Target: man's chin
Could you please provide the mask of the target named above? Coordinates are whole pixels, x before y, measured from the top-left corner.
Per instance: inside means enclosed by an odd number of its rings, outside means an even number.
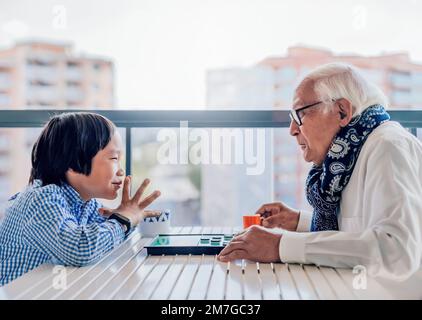
[[[306,150],[306,149],[302,151],[302,156],[305,162],[312,162],[312,160],[307,151]]]

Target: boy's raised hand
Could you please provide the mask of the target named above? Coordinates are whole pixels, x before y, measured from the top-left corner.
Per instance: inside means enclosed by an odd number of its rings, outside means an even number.
[[[148,196],[143,199],[141,199],[144,192],[150,181],[149,179],[145,179],[132,198],[130,197],[131,177],[126,175],[123,186],[122,199],[121,203],[119,207],[113,210],[102,208],[100,212],[103,216],[108,216],[112,214],[112,212],[117,212],[122,215],[130,219],[132,226],[136,226],[142,220],[146,217],[154,217],[160,215],[160,211],[143,210],[154,201],[161,195],[160,191],[156,190]]]

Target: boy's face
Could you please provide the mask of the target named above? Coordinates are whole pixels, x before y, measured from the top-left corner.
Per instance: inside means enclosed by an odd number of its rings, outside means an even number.
[[[124,172],[120,165],[122,153],[122,143],[120,135],[116,130],[115,133],[106,147],[97,153],[92,160],[91,172],[89,176],[75,172],[72,170],[67,171],[67,178],[72,187],[76,189],[81,196],[86,201],[93,198],[114,199],[118,196],[118,190],[123,186]]]

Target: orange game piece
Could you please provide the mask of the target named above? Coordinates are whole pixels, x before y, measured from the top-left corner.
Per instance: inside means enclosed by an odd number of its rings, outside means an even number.
[[[255,214],[257,215],[247,215],[243,216],[243,228],[247,228],[252,225],[260,225],[261,223],[261,218],[259,214]]]

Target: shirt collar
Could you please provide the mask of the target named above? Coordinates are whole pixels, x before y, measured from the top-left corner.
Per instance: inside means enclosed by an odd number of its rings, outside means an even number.
[[[59,186],[62,190],[64,195],[68,201],[68,203],[74,207],[76,207],[81,208],[82,206],[90,204],[95,199],[91,199],[87,201],[83,200],[78,192],[69,184],[65,182],[63,182],[61,186]],[[42,183],[41,180],[37,179],[38,180],[34,180],[33,186],[36,187],[41,187]]]
[[[64,194],[69,201],[69,203],[71,203],[75,205],[76,206],[82,206],[86,203],[89,203],[92,199],[88,201],[84,201],[79,194],[70,184],[63,182],[62,187]]]

